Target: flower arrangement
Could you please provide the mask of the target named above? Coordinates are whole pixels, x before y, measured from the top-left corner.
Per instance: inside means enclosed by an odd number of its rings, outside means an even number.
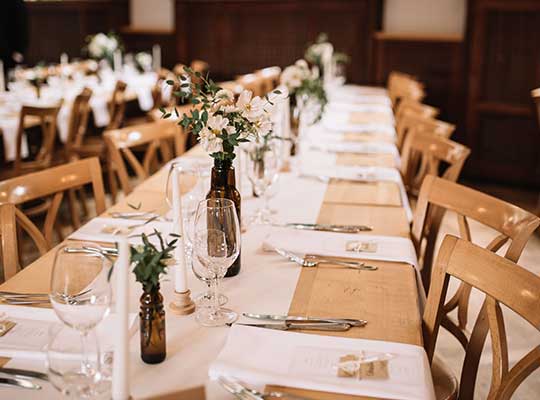
[[[94,35],[89,35],[86,39],[87,45],[85,49],[89,57],[97,60],[101,60],[105,59],[109,61],[112,66],[114,52],[123,49],[123,45],[120,38],[112,32],[107,34],[101,33]]]
[[[152,70],[152,61],[153,63],[152,56],[148,53],[144,52],[140,52],[136,54],[134,58],[135,64],[139,72],[147,72]]]
[[[325,89],[317,67],[315,65],[311,70],[306,60],[300,59],[295,64],[285,68],[281,76],[281,83],[286,86],[290,94],[291,107],[296,107],[299,98],[306,97],[319,106],[319,113],[313,122],[317,122],[321,118],[325,107],[328,101]]]
[[[330,66],[332,62],[333,55],[334,51],[333,46],[328,40],[328,35],[325,33],[320,33],[317,38],[315,43],[309,44],[305,52],[304,57],[306,61],[313,65],[319,67],[320,72],[322,76]]]
[[[231,160],[235,158],[234,148],[241,143],[257,139],[267,134],[272,130],[271,113],[274,106],[282,94],[278,89],[263,98],[253,95],[251,91],[245,90],[241,92],[237,100],[231,90],[221,88],[210,79],[186,67],[184,70],[187,75],[179,75],[180,90],[173,92],[174,96],[178,97],[182,100],[189,96],[191,104],[197,106],[188,114],[182,115],[179,124],[196,135],[203,149],[212,157],[219,160]],[[168,118],[173,114],[161,108],[163,118]],[[174,80],[167,80],[168,85],[175,85]],[[174,112],[177,118],[180,117],[175,107]]]

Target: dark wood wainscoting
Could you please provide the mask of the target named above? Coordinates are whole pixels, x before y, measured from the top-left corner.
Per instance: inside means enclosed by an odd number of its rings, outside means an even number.
[[[58,62],[61,54],[65,52],[71,57],[79,57],[87,35],[99,32],[106,32],[128,24],[129,15],[129,0],[94,0],[78,1],[72,0],[70,1],[49,1],[27,2],[29,26],[29,48],[26,55],[25,64],[32,65],[40,61],[49,62]]]
[[[375,67],[373,81],[379,85],[385,85],[389,73],[394,70],[405,72],[414,75],[426,85],[427,91],[426,103],[440,108],[442,113],[441,118],[445,120],[461,126],[463,122],[464,109],[463,104],[463,76],[464,64],[462,39],[458,37],[440,36],[422,36],[400,35],[379,32],[374,35],[374,51]],[[458,131],[455,136],[459,139],[462,133]]]
[[[175,30],[168,31],[148,30],[135,29],[127,27],[120,29],[120,35],[125,45],[126,50],[131,53],[144,52],[151,53],[154,44],[158,44],[161,46],[162,66],[166,68],[171,68],[177,63],[175,39]]]
[[[213,76],[217,79],[228,79],[238,74],[250,72],[258,68],[272,65],[287,66],[303,56],[306,43],[314,41],[319,32],[328,32],[331,42],[340,44],[337,49],[347,53],[352,57],[348,70],[349,80],[358,83],[368,82],[373,64],[372,59],[372,35],[381,25],[382,0],[187,0],[176,0],[176,8],[177,54],[179,61],[188,62],[193,59],[202,59],[209,62]]]
[[[540,133],[535,116],[530,91],[540,85],[540,2],[529,0],[470,0],[468,22],[468,53],[469,63],[468,74],[469,78],[467,108],[467,131],[466,144],[472,148],[472,152],[468,170],[469,175],[478,178],[507,182],[523,186],[540,186]]]

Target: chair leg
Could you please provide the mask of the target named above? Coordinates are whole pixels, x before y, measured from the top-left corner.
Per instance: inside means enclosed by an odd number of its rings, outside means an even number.
[[[109,189],[111,193],[111,199],[113,204],[117,203],[116,202],[118,190],[116,178],[113,170],[111,165],[109,165],[107,173],[108,173]]]

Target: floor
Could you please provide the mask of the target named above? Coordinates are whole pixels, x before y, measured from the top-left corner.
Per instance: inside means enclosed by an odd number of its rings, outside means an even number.
[[[540,333],[509,310],[505,309],[505,320],[509,346],[510,367],[534,347],[540,345]],[[469,185],[527,209],[534,210],[536,206],[537,196],[536,192],[493,185],[478,185],[467,183]],[[445,360],[459,379],[464,352],[456,339],[442,328],[437,346],[436,353]],[[489,390],[491,375],[491,356],[489,338],[484,351],[477,382],[475,399],[485,399]],[[540,276],[540,235],[536,234],[530,240],[523,253],[519,263],[523,266],[536,274]],[[517,390],[512,399],[535,400],[540,398],[540,368],[528,378]],[[495,235],[491,229],[470,220],[470,225],[474,242],[480,245],[486,245]],[[456,215],[449,212],[445,217],[439,238],[439,244],[445,234],[458,234]],[[470,327],[474,322],[479,309],[483,301],[483,294],[473,291],[470,302]],[[61,210],[59,214],[67,224],[67,210]],[[94,214],[94,204],[89,204],[90,214]],[[66,235],[70,232],[68,226],[64,231]],[[37,256],[34,252],[33,257]]]

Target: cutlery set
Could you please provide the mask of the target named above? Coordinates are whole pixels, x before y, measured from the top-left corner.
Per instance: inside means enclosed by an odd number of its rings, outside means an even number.
[[[332,264],[342,266],[346,268],[353,269],[369,271],[374,271],[379,268],[375,266],[367,265],[363,262],[349,261],[343,261],[328,259],[323,258],[314,256],[302,257],[296,254],[281,248],[272,248],[276,253],[299,265],[303,267],[316,267],[320,264]]]
[[[29,378],[36,379],[44,381],[48,381],[48,377],[47,374],[36,371],[12,368],[6,368],[0,367],[0,375],[6,375],[10,377],[0,377],[0,386],[7,386],[35,390],[40,390],[41,386],[28,379]]]
[[[217,380],[220,385],[227,391],[232,394],[238,399],[243,400],[265,400],[271,398],[276,399],[301,400],[312,400],[305,397],[277,391],[275,391],[264,393],[248,387],[231,377],[220,376]]]
[[[374,228],[366,225],[346,225],[324,224],[295,223],[287,223],[285,224],[274,224],[271,226],[282,227],[286,227],[301,230],[323,231],[327,232],[342,233],[357,233],[370,231]]]
[[[286,331],[293,330],[306,330],[327,331],[342,332],[347,331],[353,327],[362,327],[366,325],[368,321],[348,318],[320,317],[308,317],[266,314],[243,313],[243,317],[263,321],[267,321],[262,323],[235,323],[239,325]]]

